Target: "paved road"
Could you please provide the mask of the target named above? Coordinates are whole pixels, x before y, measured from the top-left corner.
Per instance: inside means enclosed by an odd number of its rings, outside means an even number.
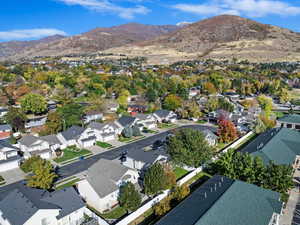
[[[100,154],[95,155],[89,158],[75,162],[59,168],[58,173],[61,179],[72,176],[85,171],[92,165],[100,159],[102,158],[112,160],[120,157],[121,153],[125,151],[131,151],[135,149],[141,149],[152,144],[157,140],[164,140],[171,131],[165,131],[167,132],[160,133],[140,140],[120,147],[111,150]],[[13,183],[0,188],[0,200],[4,196],[6,191],[11,190],[22,184],[24,181]],[[207,126],[199,125],[186,125],[176,129],[191,128],[199,130],[210,129],[215,131],[215,128]]]

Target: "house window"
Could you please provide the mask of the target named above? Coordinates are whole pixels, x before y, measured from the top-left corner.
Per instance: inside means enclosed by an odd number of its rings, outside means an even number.
[[[292,124],[287,124],[287,128],[292,128]]]
[[[298,130],[300,130],[300,125],[296,125],[295,128]]]

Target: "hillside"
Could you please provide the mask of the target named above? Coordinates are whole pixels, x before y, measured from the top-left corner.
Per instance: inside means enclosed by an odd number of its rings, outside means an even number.
[[[6,55],[13,59],[22,57],[43,56],[50,56],[63,55],[73,53],[89,53],[97,51],[101,51],[110,48],[122,46],[136,42],[149,40],[172,31],[173,31],[179,27],[172,25],[164,25],[160,26],[150,25],[146,25],[135,23],[131,23],[123,25],[107,28],[97,28],[82,34],[51,41],[50,42],[34,44],[25,48],[18,48],[18,42],[14,47],[14,43],[10,43],[7,48],[12,47],[16,49],[16,51],[10,51],[13,53],[19,53]],[[0,52],[3,51],[1,46],[0,44]],[[3,53],[2,56],[6,56]]]
[[[129,48],[121,48],[109,50],[111,52],[119,52],[134,55],[148,55],[154,63],[158,63],[162,61],[166,63],[184,59],[203,58],[214,58],[218,59],[231,57],[244,58],[253,61],[271,61],[294,60],[300,60],[300,34],[292,31],[274,26],[262,24],[251,20],[236,16],[223,15],[218,16],[185,26],[178,30],[150,41],[143,42]]]

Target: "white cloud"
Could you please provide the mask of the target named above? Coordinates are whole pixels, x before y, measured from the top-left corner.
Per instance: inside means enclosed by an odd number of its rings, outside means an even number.
[[[298,15],[300,14],[300,7],[294,6],[288,3],[282,1],[276,0],[214,0],[209,2],[211,3],[195,4],[179,4],[172,6],[172,7],[181,11],[205,16],[212,15],[226,14],[241,15],[245,15],[251,17],[261,17],[272,14],[277,15],[285,16]]]
[[[133,19],[136,14],[140,14],[144,15],[151,11],[150,10],[142,5],[138,5],[134,7],[122,7],[118,5],[114,4],[107,0],[57,0],[69,5],[79,5],[86,8],[100,12],[111,13],[115,13],[119,15],[121,17],[127,19]]]
[[[0,40],[13,40],[28,39],[32,39],[45,37],[54,35],[58,34],[59,35],[67,35],[65,32],[57,29],[48,29],[44,28],[46,29],[32,29],[16,30],[4,31],[0,31]]]

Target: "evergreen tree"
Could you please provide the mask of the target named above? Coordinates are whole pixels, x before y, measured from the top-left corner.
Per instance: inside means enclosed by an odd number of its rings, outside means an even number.
[[[128,182],[120,187],[120,194],[118,199],[121,206],[129,211],[135,211],[141,204],[141,197],[139,193],[135,188],[135,187],[132,183]]]

